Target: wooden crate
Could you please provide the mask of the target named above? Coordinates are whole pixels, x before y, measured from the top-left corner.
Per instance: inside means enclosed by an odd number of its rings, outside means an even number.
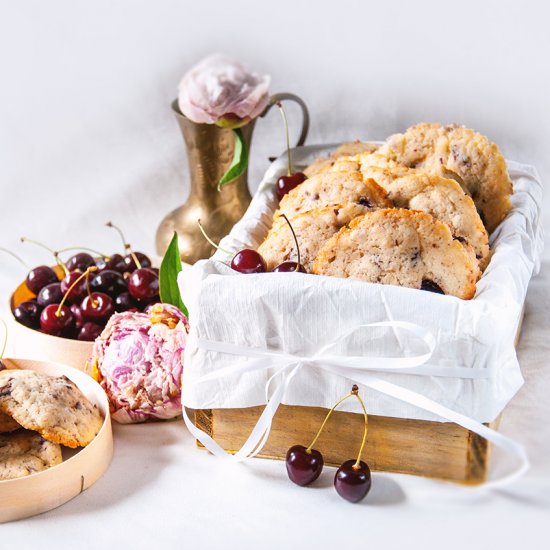
[[[483,438],[455,424],[369,415],[369,429],[367,443],[363,455],[372,470],[411,474],[469,484],[479,484],[486,480],[489,461],[489,443]],[[323,408],[281,405],[277,411],[267,443],[257,456],[274,459],[284,459],[288,448],[296,444],[309,445],[328,411]],[[211,436],[226,450],[234,453],[244,444],[264,407],[251,408],[200,410],[195,410],[195,422],[197,426]],[[362,414],[334,411],[315,447],[321,451],[327,465],[338,466],[344,461],[356,457],[362,439],[364,422]],[[496,427],[497,421],[490,425]]]

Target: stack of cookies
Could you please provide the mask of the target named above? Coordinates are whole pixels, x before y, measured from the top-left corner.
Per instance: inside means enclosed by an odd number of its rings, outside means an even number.
[[[0,480],[14,479],[45,470],[62,462],[62,445],[72,448],[87,446],[103,426],[103,418],[96,405],[92,404],[75,384],[65,376],[54,377],[29,370],[6,369],[0,371]]]
[[[268,270],[297,255],[291,230],[280,215],[285,213],[297,235],[302,264],[309,273],[353,278],[375,283],[390,284],[432,291],[468,300],[474,296],[477,282],[490,261],[489,235],[504,218],[511,208],[510,196],[513,192],[505,161],[497,146],[482,135],[461,126],[424,123],[409,128],[402,134],[393,135],[381,146],[358,142],[344,145],[327,158],[317,160],[305,170],[308,179],[284,196],[274,217],[272,227],[258,251],[266,259]]]

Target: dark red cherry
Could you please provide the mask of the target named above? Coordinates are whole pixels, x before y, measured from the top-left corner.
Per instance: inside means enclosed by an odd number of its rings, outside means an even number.
[[[31,300],[20,303],[13,311],[13,315],[18,322],[31,329],[38,329],[40,326],[40,314],[43,308],[34,300]]]
[[[324,463],[323,457],[319,451],[313,449],[308,453],[306,448],[301,445],[295,445],[288,450],[286,457],[286,466],[288,475],[291,481],[301,486],[308,485],[317,479],[321,473]]]
[[[37,296],[37,303],[42,307],[52,304],[59,304],[63,297],[63,293],[61,289],[61,284],[58,282],[47,285],[41,289]]]
[[[127,291],[127,284],[126,282],[118,271],[110,270],[104,270],[91,277],[90,282],[90,286],[93,291],[102,292],[109,295],[113,298],[121,292]]]
[[[277,194],[280,200],[289,192],[300,184],[308,178],[304,173],[300,172],[296,172],[291,175],[282,176],[278,179],[277,184]]]
[[[231,268],[241,273],[247,274],[260,273],[264,273],[268,270],[264,259],[258,252],[252,249],[243,249],[234,256],[231,263]]]
[[[99,292],[92,292],[91,295],[85,297],[81,304],[82,314],[85,320],[96,322],[105,321],[115,312],[112,298],[106,294]]]
[[[284,261],[272,270],[275,272],[295,272],[297,271],[303,273],[307,273],[307,272],[303,265],[299,264],[294,261]]]
[[[37,295],[42,288],[49,284],[60,281],[54,270],[50,267],[43,265],[31,270],[28,274],[26,280],[26,284],[30,291]]]
[[[135,262],[134,258],[132,254],[127,254],[124,258],[125,266],[125,270],[132,272],[138,268]],[[140,264],[141,268],[151,267],[151,261],[148,256],[140,252],[134,252],[134,254],[137,258]]]
[[[147,268],[141,268],[132,272],[128,280],[128,291],[132,297],[145,303],[149,303],[159,295],[159,277],[155,272]]]
[[[114,254],[107,259],[103,257],[97,258],[95,264],[99,271],[108,270],[116,271],[122,274],[127,270],[126,264],[122,255],[118,254]]]
[[[366,496],[371,487],[371,472],[366,462],[360,461],[358,469],[354,468],[356,461],[352,459],[345,462],[340,466],[335,475],[334,482],[335,489],[341,497],[351,502],[358,502]]]
[[[115,310],[118,312],[128,311],[136,308],[136,303],[129,293],[130,292],[123,292],[116,296],[114,301],[115,303]]]
[[[78,270],[84,272],[88,267],[95,266],[95,261],[93,257],[89,254],[85,252],[80,252],[70,257],[66,263],[66,266],[69,271],[73,271]]]
[[[75,303],[81,301],[85,297],[87,290],[85,278],[82,278],[79,282],[75,284],[74,288],[68,293],[69,288],[75,283],[78,278],[82,276],[82,272],[78,271],[73,271],[65,276],[60,285],[61,291],[63,295],[67,294],[66,300],[70,303]]]
[[[423,279],[421,285],[421,290],[429,291],[432,292],[440,294],[445,294],[441,287],[434,282],[430,280],[426,279]]]
[[[83,324],[78,333],[77,339],[83,341],[94,341],[102,332],[104,327],[96,323],[87,321]]]
[[[58,336],[68,336],[74,328],[75,321],[73,315],[68,307],[64,305],[60,307],[58,304],[50,304],[43,309],[40,316],[40,327],[42,331],[48,334]]]

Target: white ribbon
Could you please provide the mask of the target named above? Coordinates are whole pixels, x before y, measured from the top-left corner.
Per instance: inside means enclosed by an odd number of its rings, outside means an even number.
[[[255,456],[265,444],[269,435],[274,416],[296,374],[305,364],[350,379],[357,383],[432,413],[447,421],[455,423],[479,435],[518,458],[520,463],[516,469],[502,478],[487,483],[482,487],[502,486],[521,476],[529,467],[528,457],[523,446],[479,422],[465,415],[443,406],[419,393],[389,382],[375,376],[372,372],[405,372],[409,374],[436,376],[450,376],[462,378],[485,378],[489,376],[486,369],[474,369],[462,367],[422,367],[431,358],[436,346],[436,341],[430,332],[416,324],[397,321],[388,321],[357,326],[343,336],[325,346],[312,356],[299,356],[276,350],[258,349],[229,343],[198,339],[197,346],[203,350],[253,358],[240,364],[223,368],[193,380],[187,379],[183,385],[183,391],[190,391],[193,385],[219,379],[225,376],[274,369],[275,373],[268,380],[265,387],[267,404],[248,438],[240,450],[234,454],[228,453],[211,437],[194,424],[183,406],[183,417],[190,432],[214,455],[239,462]],[[330,352],[333,347],[360,328],[386,327],[402,329],[422,340],[429,351],[414,356],[404,357],[341,356]],[[271,386],[273,390],[269,396]]]

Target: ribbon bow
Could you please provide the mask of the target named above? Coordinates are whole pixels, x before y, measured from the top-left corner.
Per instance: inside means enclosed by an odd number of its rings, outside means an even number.
[[[265,390],[267,404],[247,440],[239,451],[234,454],[229,454],[207,434],[194,425],[183,406],[183,418],[189,430],[212,454],[239,462],[255,456],[261,451],[268,438],[274,416],[297,372],[305,365],[347,378],[357,383],[422,409],[463,427],[483,437],[497,446],[519,458],[520,464],[518,468],[502,478],[486,483],[484,487],[502,486],[522,475],[529,467],[528,457],[523,446],[479,422],[444,406],[418,393],[375,376],[372,372],[399,372],[427,376],[449,376],[463,378],[488,378],[487,369],[475,369],[463,367],[435,367],[423,366],[431,357],[436,347],[436,340],[430,332],[416,324],[398,321],[388,321],[357,326],[343,336],[324,346],[312,356],[296,355],[277,350],[262,349],[203,339],[197,339],[197,347],[207,351],[248,357],[254,359],[234,366],[225,367],[193,380],[185,380],[182,391],[190,391],[192,386],[232,375],[274,369],[274,374],[266,381]],[[403,329],[421,340],[427,349],[424,353],[406,357],[384,357],[344,356],[331,352],[340,342],[361,328],[370,328],[386,327]]]

